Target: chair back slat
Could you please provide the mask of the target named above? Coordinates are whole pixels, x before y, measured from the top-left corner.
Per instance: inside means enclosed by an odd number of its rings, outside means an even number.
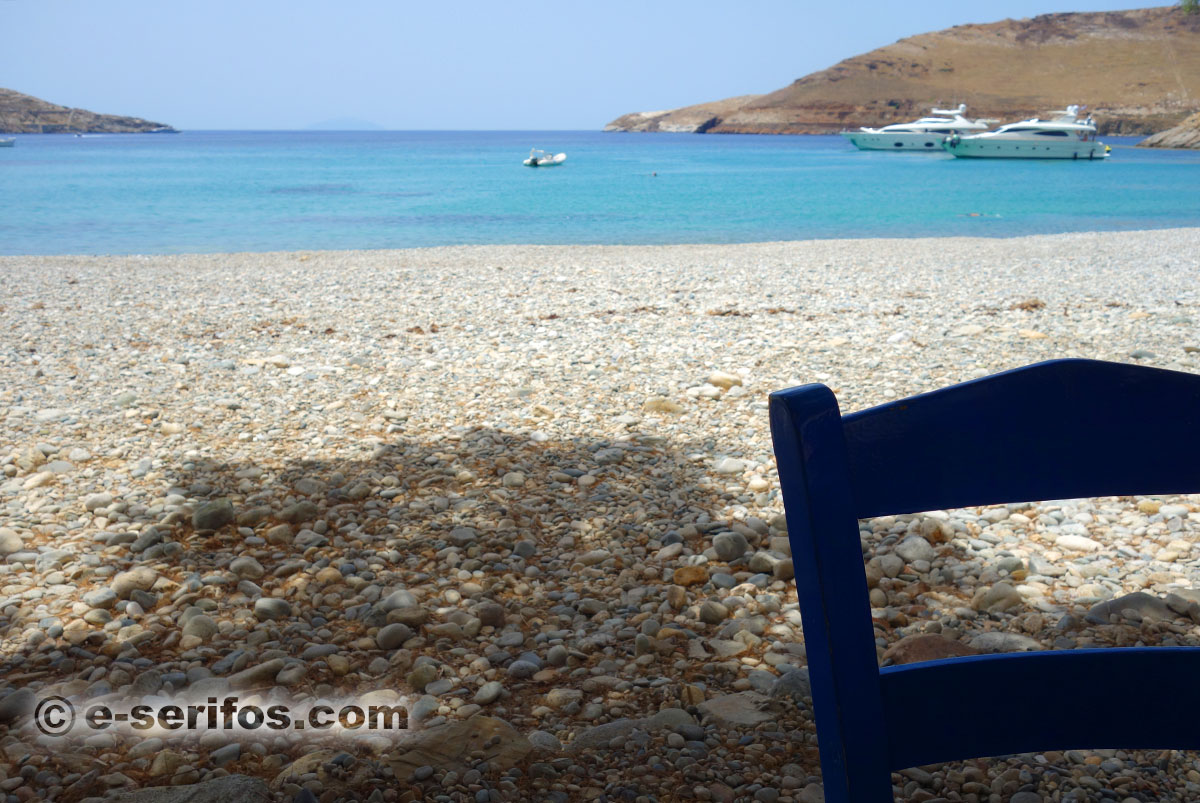
[[[876,654],[862,553],[850,497],[840,413],[832,392],[823,385],[809,385],[773,394],[770,399],[770,417],[779,474],[789,479],[782,487],[801,612],[816,717],[820,734],[823,778],[829,800],[883,800],[892,794],[886,763],[887,745],[882,729],[863,727],[863,723],[879,722],[882,716]]]
[[[1090,360],[1056,360],[1017,369],[846,415],[843,419],[856,516],[864,517],[1008,502],[1151,493],[1182,493],[1200,489],[1200,375]]]
[[[884,716],[890,744],[889,763],[892,770],[953,760],[1054,750],[1124,747],[1144,749],[1200,749],[1200,730],[1189,712],[1200,711],[1200,649],[1183,647],[1154,647],[1076,650],[972,656],[881,669]],[[1144,688],[1148,682],[1171,691],[1171,705],[1110,704],[1114,689]],[[983,689],[1004,690],[1002,706],[978,705]]]

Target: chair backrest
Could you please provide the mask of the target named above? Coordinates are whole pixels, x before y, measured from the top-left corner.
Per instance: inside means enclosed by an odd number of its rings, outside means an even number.
[[[1200,748],[1200,730],[1180,710],[1200,711],[1200,648],[1144,648],[1062,651],[964,657],[879,669],[857,520],[881,515],[1010,502],[1095,496],[1200,492],[1200,375],[1088,360],[1057,360],[1029,366],[842,416],[831,390],[819,384],[775,392],[770,399],[771,428],[787,517],[810,672],[827,801],[877,801],[891,798],[890,771],[941,761],[1039,750],[1097,747]],[[1096,703],[1122,684],[1142,685],[1149,677],[1179,693],[1168,712],[1128,705],[1122,713]],[[1005,705],[990,714],[967,705],[985,688],[1008,688]],[[1045,690],[1065,684],[1054,718],[1044,717]]]

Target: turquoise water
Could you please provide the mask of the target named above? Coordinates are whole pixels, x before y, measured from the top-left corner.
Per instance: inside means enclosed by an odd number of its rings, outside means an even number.
[[[16,148],[0,150],[0,253],[154,253],[376,248],[485,243],[624,243],[737,242],[812,238],[970,235],[1003,236],[1054,232],[1200,226],[1200,153],[1132,149],[1130,139],[1107,138],[1114,146],[1112,158],[1104,163],[961,160],[943,154],[858,152],[838,138],[568,132],[186,132],[177,135],[19,136]],[[565,166],[534,170],[520,164],[533,146],[569,153]]]

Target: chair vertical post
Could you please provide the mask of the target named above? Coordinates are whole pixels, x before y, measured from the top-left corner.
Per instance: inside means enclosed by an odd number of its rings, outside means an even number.
[[[811,680],[826,800],[830,803],[862,803],[892,800],[888,742],[884,726],[879,674],[868,594],[839,408],[832,392],[824,385],[808,385],[772,394],[770,401],[771,428],[786,513]]]

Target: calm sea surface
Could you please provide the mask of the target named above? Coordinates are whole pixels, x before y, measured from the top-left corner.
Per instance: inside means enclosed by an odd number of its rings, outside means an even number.
[[[0,149],[0,254],[103,254],[390,248],[454,244],[697,243],[844,237],[1001,236],[1056,232],[1200,226],[1200,152],[1151,151],[1129,147],[1135,140],[1112,137],[1113,157],[1104,163],[962,160],[941,154],[858,152],[838,137],[704,136],[677,134],[606,134],[594,132],[186,132],[176,135],[19,136],[16,148]],[[531,146],[569,153],[565,166],[534,170],[520,165]]]

